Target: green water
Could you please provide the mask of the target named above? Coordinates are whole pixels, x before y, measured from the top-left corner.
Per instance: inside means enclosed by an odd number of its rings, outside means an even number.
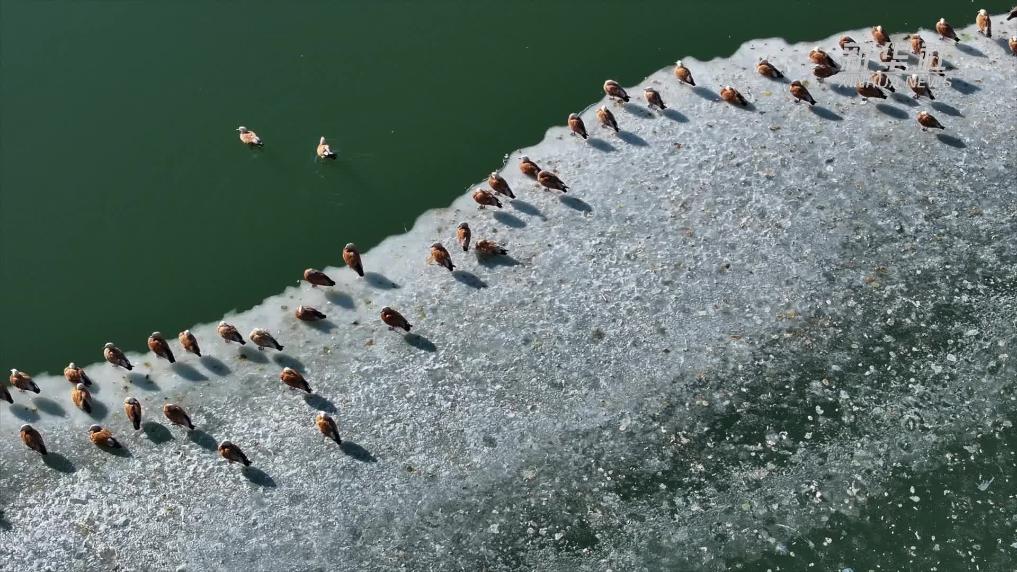
[[[979,6],[955,1],[871,2],[773,2],[762,8],[758,1],[536,2],[28,2],[3,0],[0,6],[0,209],[3,227],[0,272],[4,327],[0,339],[4,365],[35,373],[60,370],[70,359],[83,364],[98,360],[105,340],[139,351],[151,330],[173,334],[195,323],[215,320],[231,308],[243,309],[295,282],[304,268],[338,264],[341,245],[353,240],[365,251],[386,236],[407,229],[424,209],[443,206],[501,164],[504,153],[540,140],[546,128],[601,97],[600,84],[609,76],[628,86],[680,56],[708,58],[727,55],[746,39],[780,36],[795,42],[880,22],[893,33],[932,23],[940,16],[967,24]],[[264,150],[252,151],[239,144],[234,129],[243,123],[267,141]],[[316,162],[313,150],[320,135],[327,136],[341,159],[327,163]],[[407,253],[406,264],[422,264],[426,245]],[[995,0],[981,5],[997,13],[1007,5]]]

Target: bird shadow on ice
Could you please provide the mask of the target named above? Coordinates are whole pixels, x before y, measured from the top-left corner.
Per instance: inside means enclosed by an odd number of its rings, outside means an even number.
[[[936,137],[940,142],[951,147],[958,148],[966,148],[966,144],[960,139],[956,137],[950,135],[944,134],[937,134]]]
[[[66,416],[66,411],[62,405],[55,401],[46,397],[36,397],[33,401],[34,404],[39,411],[48,415],[59,416]]]
[[[207,381],[209,378],[193,367],[187,364],[176,362],[170,366],[173,371],[182,378],[191,381]]]
[[[494,213],[493,218],[499,222],[513,228],[522,228],[526,226],[526,223],[521,219],[509,213],[499,211],[499,212]]]
[[[647,141],[634,133],[627,131],[622,130],[617,134],[618,138],[627,143],[631,145],[640,146],[647,146],[649,145]]]
[[[1007,39],[1001,36],[996,38],[995,43],[999,45],[1004,51],[1008,56],[1012,56],[1012,51],[1009,46]]]
[[[403,336],[404,342],[417,349],[428,352],[435,352],[437,348],[434,343],[427,338],[421,335],[412,333],[409,333]]]
[[[492,268],[502,266],[508,267],[521,265],[521,262],[508,255],[485,255],[475,251],[475,255],[478,263],[487,268]]]
[[[310,321],[303,322],[306,327],[309,327],[324,333],[331,333],[336,327],[335,323],[327,319],[320,320]]]
[[[955,46],[957,50],[971,56],[980,57],[987,57],[983,52],[971,45],[966,43],[960,43]]]
[[[585,213],[590,213],[593,209],[588,203],[576,197],[568,195],[559,195],[559,201],[566,206],[575,210]]]
[[[272,355],[272,361],[281,366],[291,368],[302,372],[305,371],[305,365],[298,359],[287,354],[280,354]]]
[[[306,394],[302,396],[306,404],[316,410],[332,414],[336,413],[338,410],[334,403],[327,398],[318,394]]]
[[[221,376],[225,376],[231,373],[231,369],[222,361],[210,355],[200,357],[201,364],[212,373]]]
[[[392,289],[397,289],[401,286],[379,273],[375,272],[365,272],[364,278],[367,283],[374,288],[387,290]]]
[[[377,458],[362,446],[354,442],[344,440],[340,447],[346,455],[358,461],[370,463],[377,462]]]
[[[109,410],[107,406],[103,402],[96,400],[92,400],[89,402],[90,410],[87,414],[94,420],[100,420],[104,419],[108,416]]]
[[[68,458],[59,453],[53,452],[48,452],[48,454],[43,457],[43,462],[50,468],[60,472],[69,474],[75,472],[77,468]]]
[[[175,439],[171,431],[166,427],[160,423],[152,421],[142,423],[142,431],[149,440],[156,444],[164,443]]]
[[[14,404],[8,408],[12,415],[26,422],[34,422],[40,420],[40,415],[35,411],[21,404]]]
[[[514,199],[510,204],[514,209],[525,214],[539,218],[543,220],[547,220],[546,218],[540,210],[529,202],[519,199]]]
[[[239,358],[249,360],[258,363],[265,364],[269,362],[269,358],[264,353],[264,351],[247,346],[242,346],[239,351]]]
[[[815,115],[823,119],[834,121],[840,121],[844,118],[828,108],[821,106],[809,106],[810,111]]]
[[[908,114],[906,111],[890,105],[882,103],[879,103],[874,106],[877,110],[884,114],[894,118],[903,120],[908,118]]]
[[[267,473],[253,466],[247,466],[242,468],[241,472],[247,480],[256,485],[267,488],[275,488],[277,485],[273,478]]]
[[[473,273],[463,270],[454,270],[452,273],[454,279],[463,284],[472,288],[481,289],[488,287],[487,283]]]
[[[600,151],[607,152],[611,152],[615,150],[615,147],[608,142],[599,138],[593,137],[587,140],[587,144],[592,147]]]
[[[692,88],[693,93],[694,93],[700,97],[709,101],[720,101],[720,96],[716,92],[708,88],[701,86],[697,86]]]
[[[962,79],[956,78],[952,78],[949,82],[950,87],[956,91],[960,92],[961,94],[968,95],[972,94],[981,89],[981,88]]]
[[[963,117],[962,112],[955,107],[945,103],[935,101],[930,104],[932,108],[936,110],[945,115],[955,117]]]
[[[4,510],[0,510],[0,531],[9,531],[13,528],[10,522],[6,517],[3,511]]]
[[[124,447],[122,443],[120,447],[97,446],[97,448],[110,455],[121,458],[132,458],[133,455],[128,448]]]
[[[650,111],[642,107],[635,105],[629,105],[623,106],[623,110],[630,114],[640,118],[648,119],[653,118],[654,114]]]
[[[900,103],[906,105],[910,107],[917,107],[920,105],[919,102],[912,97],[902,93],[895,92],[890,94],[890,96],[895,102]]]
[[[857,96],[857,92],[855,88],[848,86],[841,85],[835,84],[829,84],[829,89],[833,92],[844,97],[853,98]]]
[[[348,294],[334,290],[327,290],[325,293],[325,298],[331,303],[347,309],[354,309],[354,299]]]
[[[662,111],[661,115],[673,121],[677,122],[684,123],[689,121],[687,116],[676,110],[672,108],[669,108]]]
[[[200,429],[194,429],[187,433],[188,440],[204,449],[211,451],[218,451],[218,444],[215,438]]]
[[[148,391],[158,391],[159,389],[158,385],[152,381],[148,374],[134,373],[127,373],[126,378],[129,383],[136,386],[141,389]]]

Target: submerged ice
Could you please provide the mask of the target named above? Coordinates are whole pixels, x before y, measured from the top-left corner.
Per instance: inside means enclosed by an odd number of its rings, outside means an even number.
[[[865,570],[899,553],[917,568],[1001,565],[1012,560],[1017,540],[1005,523],[1013,512],[1013,348],[1017,318],[1017,196],[1014,189],[1017,63],[1002,43],[965,31],[957,48],[925,32],[951,70],[935,102],[912,100],[902,89],[883,102],[865,101],[835,81],[815,82],[805,47],[774,40],[751,41],[726,60],[691,62],[698,87],[681,86],[665,68],[628,91],[654,86],[670,109],[652,114],[642,104],[609,105],[622,128],[617,136],[597,125],[592,106],[581,114],[592,136],[586,143],[553,126],[540,144],[511,154],[502,173],[519,198],[499,209],[478,210],[468,194],[447,208],[425,213],[410,232],[390,238],[363,256],[366,277],[329,267],[335,288],[291,287],[255,308],[225,318],[243,331],[265,327],[286,347],[281,353],[224,345],[210,324],[193,327],[205,356],[181,354],[173,366],[150,355],[129,355],[137,369],[126,375],[105,364],[87,366],[95,404],[91,415],[73,409],[62,377],[36,376],[43,393],[0,405],[0,557],[13,569],[542,569],[726,569],[740,565]],[[508,248],[510,257],[481,259],[453,247],[455,227],[469,221],[475,239],[492,239]],[[760,77],[753,68],[765,56],[791,79],[806,78],[817,108],[792,104],[787,83]],[[515,167],[524,153],[570,185],[566,196],[540,190]],[[113,456],[89,444],[86,428],[96,421],[110,427],[126,451]],[[40,430],[52,452],[45,460],[17,442],[17,426],[27,421]],[[397,309],[415,326],[411,335],[388,331],[377,317],[383,305]],[[227,466],[214,450],[226,438],[245,450],[254,467]],[[188,409],[198,430],[172,428],[159,411],[169,401]],[[325,440],[313,427],[317,410],[336,417],[345,445]],[[277,380],[283,366],[303,372],[315,394],[289,392]],[[423,263],[435,239],[450,249],[456,272]],[[716,102],[721,84],[733,85],[752,102],[747,110]],[[121,410],[129,394],[143,403],[143,427],[135,433]],[[921,131],[914,119],[917,110],[931,111],[948,129],[940,135]],[[292,314],[301,303],[326,312],[325,322],[299,322]],[[974,495],[997,495],[991,508]],[[820,42],[834,55],[837,37]]]

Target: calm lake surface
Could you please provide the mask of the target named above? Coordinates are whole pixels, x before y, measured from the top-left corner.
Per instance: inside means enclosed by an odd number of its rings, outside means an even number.
[[[0,206],[5,231],[0,259],[4,365],[31,372],[58,371],[70,360],[91,364],[109,339],[126,349],[141,350],[153,329],[171,335],[195,323],[216,320],[228,310],[246,308],[299,279],[304,268],[338,264],[341,246],[352,241],[365,251],[386,236],[403,231],[426,209],[443,206],[501,164],[507,152],[539,140],[547,128],[598,99],[606,77],[630,85],[684,55],[704,59],[727,55],[746,39],[779,36],[794,42],[880,21],[893,33],[932,23],[939,14],[959,23],[973,19],[974,5],[957,2],[775,2],[760,10],[759,2],[313,2],[291,3],[21,2],[2,2]],[[254,152],[239,144],[234,129],[241,124],[257,131],[267,146]],[[321,135],[327,136],[341,159],[321,164],[313,150]],[[408,265],[422,263],[427,251],[406,252]],[[1002,2],[984,2],[987,8],[1003,10]]]

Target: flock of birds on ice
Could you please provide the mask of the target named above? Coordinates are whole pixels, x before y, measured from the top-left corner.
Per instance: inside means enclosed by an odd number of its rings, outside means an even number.
[[[91,412],[91,395],[88,388],[93,383],[82,368],[71,362],[62,373],[71,386],[71,399],[75,406],[87,413]],[[512,199],[516,197],[506,180],[493,171],[487,180],[490,190],[480,189],[473,191],[472,197],[479,206],[503,208],[499,195]],[[542,169],[533,161],[523,155],[519,165],[520,171],[546,189],[568,192],[569,187],[554,173]],[[868,82],[859,82],[856,86],[857,93],[864,98],[887,98],[884,90],[895,91],[885,70],[875,72]],[[809,54],[815,76],[821,80],[839,72],[839,67],[830,55],[817,46]],[[90,441],[101,448],[115,449],[122,447],[109,428],[94,423],[88,430]],[[20,427],[20,438],[26,446],[42,455],[48,454],[42,434],[28,423]],[[192,431],[195,427],[186,411],[177,404],[166,403],[161,411],[169,422]],[[885,64],[892,61],[894,53],[890,36],[880,25],[871,29],[873,41],[881,48],[880,60]],[[175,356],[167,340],[158,332],[152,332],[147,341],[148,348],[158,357],[175,363]],[[325,412],[319,412],[314,421],[315,427],[326,437],[342,445],[338,427],[334,419]],[[229,441],[222,441],[218,446],[218,453],[230,463],[237,462],[249,467],[252,463],[241,448]],[[122,350],[110,341],[103,348],[103,358],[113,366],[130,371],[133,366]],[[286,366],[279,375],[281,382],[290,388],[311,393],[311,388],[301,372]],[[268,348],[280,351],[284,348],[266,329],[254,328],[247,337],[260,350]],[[10,385],[22,392],[40,393],[40,389],[28,373],[11,368]],[[395,308],[383,307],[380,313],[380,320],[391,329],[411,330],[412,326]],[[440,242],[430,245],[429,261],[452,271],[454,267],[450,253]],[[351,242],[343,248],[342,257],[346,265],[360,276],[364,276],[363,264],[357,247]],[[138,399],[128,396],[124,402],[124,413],[135,431],[141,428],[142,408]],[[216,330],[225,343],[246,344],[246,340],[234,325],[221,321]],[[302,278],[314,287],[331,287],[336,283],[323,271],[308,268]],[[472,245],[480,256],[498,256],[507,254],[507,250],[490,240],[479,240]],[[795,80],[790,83],[789,90],[796,103],[804,101],[815,106],[816,101],[803,82]],[[607,96],[618,103],[627,103],[631,98],[617,82],[608,79],[602,87]],[[187,329],[178,334],[178,342],[185,351],[200,357],[201,349],[195,336]],[[926,97],[934,99],[930,86],[912,74],[906,81],[915,98]],[[725,84],[719,93],[724,102],[739,106],[748,106],[746,98],[734,87]],[[601,125],[618,133],[619,127],[615,117],[605,105],[596,110],[596,116]],[[295,312],[295,318],[304,321],[323,320],[326,316],[314,307],[300,305]],[[649,108],[663,111],[666,107],[659,92],[647,86],[642,93]],[[237,129],[241,143],[253,147],[262,147],[264,142],[254,131],[242,126]],[[943,41],[961,42],[952,26],[943,18],[934,26]],[[933,115],[921,110],[915,118],[923,130],[945,128]],[[976,24],[981,35],[992,38],[992,24],[987,11],[983,9],[976,15]],[[456,229],[456,240],[466,253],[471,244],[471,228],[464,221]],[[756,66],[758,74],[773,79],[783,79],[783,73],[763,58]],[[573,134],[586,139],[588,134],[582,119],[574,113],[568,116],[568,126]],[[696,86],[691,70],[678,61],[674,74],[680,83]],[[925,55],[926,45],[921,36],[911,33],[907,38],[915,55]],[[320,159],[337,158],[323,136],[315,150]],[[839,39],[839,46],[846,52],[859,49],[859,45],[849,36]],[[15,403],[7,387],[0,384],[0,399]],[[1008,40],[1009,49],[1017,57],[1017,34]],[[1017,8],[1013,8],[1006,19],[1017,19]],[[932,52],[933,68],[938,65],[938,52]]]

